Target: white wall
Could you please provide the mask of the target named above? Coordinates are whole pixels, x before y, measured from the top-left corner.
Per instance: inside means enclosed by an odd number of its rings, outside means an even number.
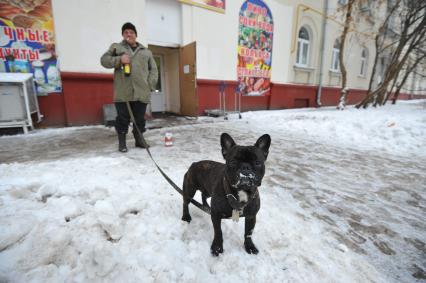
[[[61,71],[76,72],[111,73],[112,69],[105,69],[100,64],[100,57],[107,50],[111,43],[121,41],[121,27],[124,22],[130,21],[136,26],[138,33],[138,41],[145,45],[149,43],[166,46],[173,46],[180,43],[184,45],[194,41],[197,41],[197,78],[224,80],[236,80],[239,11],[244,0],[227,0],[226,14],[222,14],[209,10],[168,0],[92,0],[88,1],[80,0],[52,0],[55,25],[57,48],[61,66]],[[292,7],[277,0],[266,0],[265,2],[271,9],[274,21],[273,57],[272,66],[272,81],[278,83],[288,82],[292,19]],[[181,15],[181,22],[176,18],[177,14]],[[163,21],[160,16],[165,16]]]
[[[289,83],[289,71],[288,67],[291,63],[291,56],[290,52],[291,48],[292,22],[293,8],[280,2],[282,1],[265,1],[271,10],[274,22],[273,48],[272,73],[272,82],[277,83]]]
[[[239,13],[243,0],[227,1],[226,13],[222,14],[194,6],[183,5],[182,10],[182,14],[184,18],[182,23],[183,29],[182,39],[184,45],[193,41],[197,41],[197,78],[220,80],[237,80],[237,54]],[[291,7],[274,0],[265,1],[271,10],[274,22],[274,28],[272,72],[272,78],[273,82],[283,83],[287,81],[289,58],[291,26],[291,19],[292,11]]]
[[[100,64],[100,57],[108,48],[114,42],[118,42],[122,40],[121,33],[121,27],[125,22],[130,21],[135,25],[138,32],[138,41],[146,45],[147,41],[146,32],[144,32],[144,22],[145,0],[127,0],[123,1],[109,0],[52,0],[54,18],[55,22],[56,46],[61,66],[61,71],[78,72],[111,73],[112,70],[103,68]]]
[[[347,36],[344,51],[344,61],[347,72],[347,85],[349,88],[362,89],[367,89],[372,68],[375,50],[373,36],[366,35],[373,32],[371,26],[358,16],[355,19],[356,27],[356,31],[350,31]],[[324,54],[324,76],[323,85],[328,86],[341,87],[341,74],[330,71],[332,59],[332,51],[335,40],[341,36],[343,25],[329,20],[327,23],[327,27]],[[344,23],[345,17],[336,1],[330,1],[328,13],[329,16],[337,16],[336,20],[341,23]],[[368,49],[367,76],[360,76],[361,58],[361,51],[364,47]],[[370,9],[379,9],[375,6]],[[374,3],[375,5],[379,5],[378,3]]]
[[[180,46],[182,38],[181,31],[181,4],[175,0],[146,0],[146,11],[149,11],[146,15],[147,36],[149,44],[164,46]]]

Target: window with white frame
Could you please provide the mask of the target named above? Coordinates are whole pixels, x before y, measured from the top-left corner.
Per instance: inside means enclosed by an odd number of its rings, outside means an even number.
[[[334,45],[333,44],[332,57],[332,61],[331,70],[335,72],[340,72],[340,63],[339,59],[340,49],[340,43],[338,39],[336,39]]]
[[[310,38],[308,30],[304,27],[302,27],[299,31],[297,43],[297,47],[296,64],[298,66],[307,67],[309,62],[309,60]]]
[[[366,48],[363,48],[361,54],[360,74],[359,75],[363,77],[365,77],[367,73],[367,65],[368,53]]]

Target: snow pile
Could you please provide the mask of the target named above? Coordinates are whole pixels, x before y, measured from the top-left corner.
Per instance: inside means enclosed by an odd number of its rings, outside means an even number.
[[[263,111],[261,115],[257,112],[250,112],[243,117],[258,120],[260,127],[267,131],[280,131],[296,135],[303,139],[308,139],[326,143],[368,150],[380,150],[387,153],[407,155],[416,154],[426,155],[426,139],[426,106],[425,102],[413,101],[405,101],[393,106],[389,105],[386,107],[370,108],[366,110],[360,110],[350,107],[343,111],[338,111],[334,108],[329,107],[318,109],[299,109],[283,111]]]

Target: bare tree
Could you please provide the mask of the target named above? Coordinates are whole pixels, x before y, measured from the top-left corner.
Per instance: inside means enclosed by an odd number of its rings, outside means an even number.
[[[387,53],[388,67],[384,70],[383,78],[379,83],[375,89],[372,89],[372,81],[375,77],[371,76],[370,85],[365,99],[356,106],[358,108],[362,107],[365,108],[372,104],[376,106],[383,105],[386,101],[390,94],[388,92],[393,90],[395,86],[398,93],[410,74],[416,67],[419,61],[425,58],[418,55],[419,60],[410,61],[410,58],[423,47],[426,40],[426,1],[422,0],[403,0],[401,1],[396,1],[393,6],[388,9],[388,14],[376,37],[376,56],[374,70],[377,66],[377,58]],[[400,26],[390,25],[390,19],[401,19]],[[380,45],[390,42],[381,49]]]
[[[397,86],[393,96],[392,103],[395,104],[397,100],[401,90],[403,86],[406,82],[410,74],[415,74],[415,70],[416,70],[418,65],[422,63],[424,64],[425,63],[426,55],[426,51],[422,50],[419,50],[419,53],[417,53],[418,56],[412,62],[407,65],[407,69],[403,72],[403,76],[401,80]],[[385,104],[390,97],[392,92],[390,91],[382,104],[383,105]]]
[[[397,0],[394,4],[388,11],[385,17],[385,20],[380,24],[374,37],[375,48],[374,59],[372,70],[370,77],[367,93],[370,93],[372,90],[374,81],[376,77],[378,66],[379,59],[381,56],[393,44],[384,45],[387,38],[387,33],[388,29],[387,27],[392,16],[395,16],[395,11],[399,6],[402,0]],[[375,100],[375,96],[371,96],[368,101],[367,105]],[[359,108],[360,104],[355,107]]]

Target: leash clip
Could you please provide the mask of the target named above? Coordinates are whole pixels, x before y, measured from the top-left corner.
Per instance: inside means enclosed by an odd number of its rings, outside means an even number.
[[[232,194],[227,194],[226,197],[229,198],[227,197],[231,196],[236,200],[238,199]]]

